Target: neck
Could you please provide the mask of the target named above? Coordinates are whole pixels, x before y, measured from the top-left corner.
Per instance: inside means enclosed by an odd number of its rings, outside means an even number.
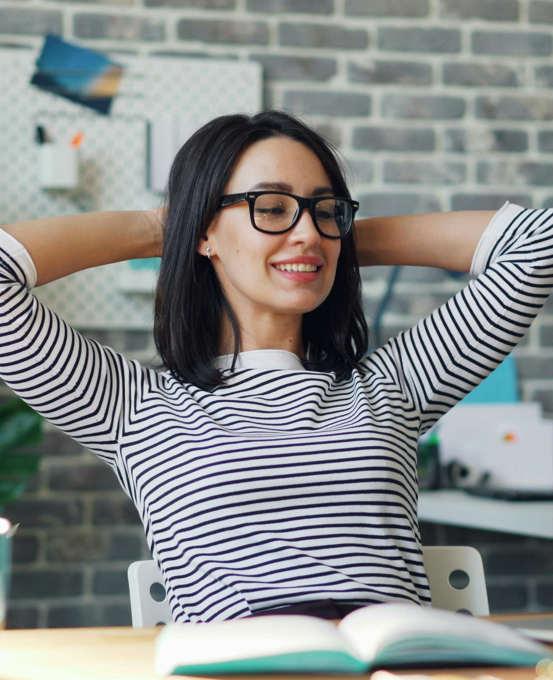
[[[304,360],[307,358],[302,343],[301,336],[293,338],[287,337],[281,339],[274,337],[270,340],[261,339],[244,332],[240,329],[239,352],[276,349],[288,351],[296,354],[299,358]],[[229,320],[225,319],[221,335],[222,340],[219,344],[219,356],[226,355],[234,353],[234,334]]]

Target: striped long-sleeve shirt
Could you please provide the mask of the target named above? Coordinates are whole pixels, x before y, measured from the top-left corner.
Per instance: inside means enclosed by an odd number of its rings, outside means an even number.
[[[177,381],[167,372],[157,372],[78,333],[31,294],[38,274],[25,246],[0,229],[0,375],[12,390],[49,421],[111,466],[142,519],[149,547],[163,575],[174,620],[198,622],[238,618],[273,607],[330,598],[339,603],[365,605],[396,600],[430,607],[431,597],[423,563],[417,513],[417,442],[437,420],[487,377],[516,346],[540,310],[553,287],[553,209],[527,209],[507,202],[495,215],[479,241],[470,269],[475,278],[441,307],[367,356],[348,381],[337,381],[335,373],[308,372],[295,354],[282,350],[259,350],[241,353],[239,366],[213,394]],[[215,360],[228,368],[230,355]]]

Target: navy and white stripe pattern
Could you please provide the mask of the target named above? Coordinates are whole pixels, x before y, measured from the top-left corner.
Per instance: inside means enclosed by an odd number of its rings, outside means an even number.
[[[480,240],[470,271],[477,276],[435,312],[364,359],[364,372],[354,371],[350,381],[337,382],[334,373],[307,372],[296,355],[282,350],[242,352],[238,369],[213,394],[179,383],[166,372],[156,372],[76,332],[29,293],[36,283],[36,270],[27,250],[13,237],[0,229],[0,376],[24,400],[59,428],[111,465],[142,519],[150,549],[164,576],[175,622],[204,622],[243,617],[260,610],[329,597],[338,602],[362,605],[396,600],[429,607],[432,601],[423,564],[417,514],[416,448],[419,436],[491,373],[520,340],[543,305],[553,286],[553,209],[526,209],[508,202],[496,214]],[[219,357],[218,364],[228,367],[231,356]]]

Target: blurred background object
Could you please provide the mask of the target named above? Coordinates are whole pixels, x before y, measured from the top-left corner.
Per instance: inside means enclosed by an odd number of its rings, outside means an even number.
[[[0,516],[0,630],[5,629],[6,627],[7,607],[9,595],[11,576],[12,544],[12,539],[16,532],[19,525],[12,525],[8,519]]]
[[[44,418],[19,398],[13,398],[0,405],[0,517],[6,514],[6,507],[17,500],[24,491],[28,482],[38,471],[41,458],[40,454],[23,454],[16,452],[23,447],[35,446],[41,443],[43,439],[43,428]]]

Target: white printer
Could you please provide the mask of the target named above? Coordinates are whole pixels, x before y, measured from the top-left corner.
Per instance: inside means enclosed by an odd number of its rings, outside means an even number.
[[[440,464],[445,465],[454,460],[468,467],[470,472],[463,481],[462,486],[469,487],[477,484],[485,472],[490,472],[485,486],[492,488],[511,488],[515,489],[553,492],[553,421],[543,420],[541,404],[537,402],[495,403],[458,404],[443,416],[419,441],[423,442],[434,432],[439,438]]]

